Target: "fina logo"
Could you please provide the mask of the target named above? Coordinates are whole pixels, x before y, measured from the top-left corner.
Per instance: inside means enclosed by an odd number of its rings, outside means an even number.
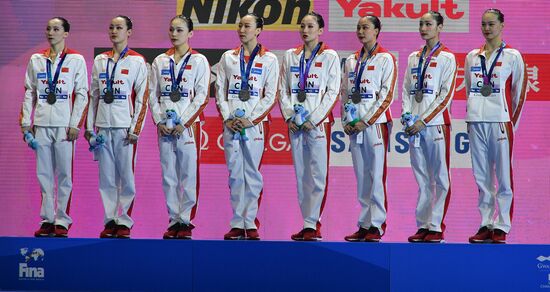
[[[543,270],[546,271],[550,270],[550,264],[546,261],[550,262],[550,256],[545,256],[541,255],[536,258],[539,262],[538,264],[537,262],[537,267],[539,270]]]
[[[43,265],[45,254],[42,248],[34,248],[30,253],[28,248],[21,248],[20,253],[24,262],[19,262],[19,279],[24,280],[43,280],[45,274],[44,268],[40,266]]]

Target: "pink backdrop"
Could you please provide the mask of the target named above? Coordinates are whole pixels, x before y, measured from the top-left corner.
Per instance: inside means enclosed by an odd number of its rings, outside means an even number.
[[[87,60],[90,72],[95,47],[108,47],[107,27],[111,18],[118,14],[130,15],[134,22],[134,32],[129,45],[136,48],[165,48],[170,45],[167,36],[168,21],[176,12],[177,1],[98,1],[93,2],[59,1],[45,3],[37,1],[1,1],[0,8],[4,28],[0,45],[0,72],[2,87],[0,126],[0,166],[1,170],[0,217],[0,236],[30,236],[39,225],[40,194],[36,178],[34,153],[22,142],[18,124],[18,117],[23,94],[24,71],[31,53],[47,46],[43,33],[48,18],[59,15],[69,18],[72,26],[67,45],[81,52]],[[549,34],[546,21],[550,15],[545,0],[524,2],[510,0],[481,4],[477,1],[459,1],[468,8],[460,23],[465,32],[443,32],[442,41],[456,53],[466,53],[484,43],[479,30],[481,12],[490,7],[498,7],[506,14],[505,41],[525,54],[528,65],[530,90],[514,145],[514,172],[515,200],[513,226],[509,239],[510,243],[550,243],[550,150],[546,125],[550,120],[548,64]],[[131,234],[136,238],[160,238],[168,221],[161,181],[159,157],[152,120],[149,116],[139,144],[136,173],[137,193],[133,216],[136,223]],[[263,240],[289,240],[290,234],[300,229],[302,222],[297,200],[293,165],[267,163],[262,166],[265,183],[263,200],[259,215],[262,225],[260,230]],[[201,187],[194,239],[220,239],[228,229],[231,212],[227,182],[228,173],[222,157],[214,155],[215,139],[210,131],[209,149],[203,154],[207,163],[201,164]],[[87,143],[80,137],[77,146],[71,214],[74,221],[70,237],[97,237],[102,228],[103,211],[98,189],[98,168],[87,148]],[[355,192],[355,179],[352,168],[348,165],[330,167],[328,198],[323,218],[323,234],[326,240],[339,241],[348,233],[355,231],[359,208]],[[401,158],[388,171],[388,229],[385,241],[406,241],[406,237],[415,231],[416,182],[406,161]],[[477,189],[470,169],[462,166],[452,168],[452,195],[446,221],[447,228],[446,237],[448,242],[464,242],[478,228]],[[343,11],[333,7],[329,17],[329,1],[312,1],[316,10],[325,16],[327,27],[321,39],[340,52],[354,51],[359,47],[353,31],[335,31],[337,20],[343,16]],[[383,27],[379,42],[398,55],[399,64],[405,64],[408,53],[422,45],[417,32],[386,32]],[[197,49],[229,49],[239,44],[234,31],[197,30],[190,44]],[[297,45],[300,41],[297,31],[270,31],[262,32],[260,40],[266,47],[278,51]],[[465,109],[463,88],[452,105],[454,129],[462,128]],[[218,115],[212,99],[205,111],[211,122]],[[469,157],[469,153],[452,153],[457,163]],[[396,100],[391,108],[396,117],[400,111],[400,100]],[[269,154],[287,157],[287,150]],[[355,25],[358,10],[348,20]],[[272,113],[275,118],[280,117],[279,109],[275,108]],[[208,127],[214,131],[221,128],[219,123]],[[400,80],[405,68],[399,66]],[[332,155],[350,155],[333,151]],[[390,156],[399,154],[391,149]],[[394,127],[394,135],[401,130]],[[442,0],[440,4],[454,1]]]

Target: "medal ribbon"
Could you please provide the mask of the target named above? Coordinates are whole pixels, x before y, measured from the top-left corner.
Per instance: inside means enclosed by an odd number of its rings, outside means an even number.
[[[305,53],[305,46],[302,54],[300,60],[300,72],[299,76],[300,88],[301,90],[305,90],[305,85],[307,81],[307,77],[312,63],[314,58],[320,49],[322,42],[319,42],[312,52],[310,57],[307,62],[307,63],[304,69]]]
[[[484,55],[479,55],[479,56],[481,60],[482,73],[483,77],[483,81],[484,85],[490,84],[490,82],[495,65],[504,48],[507,45],[503,42],[500,47],[496,56],[492,63],[488,73],[487,72],[486,63],[486,59]]]
[[[50,59],[48,58],[46,59],[47,63],[46,69],[47,73],[47,78],[49,91],[55,94],[55,90],[58,80],[60,74],[61,68],[66,56],[67,55],[65,49],[62,54],[59,62],[56,68],[55,74],[52,81],[51,70],[51,68],[52,64]]]
[[[245,61],[244,50],[243,46],[241,46],[240,57],[240,62],[241,82],[241,90],[248,90],[248,81],[253,62],[255,58],[261,47],[260,43],[254,49],[251,54],[245,70]]]
[[[417,69],[417,74],[419,74],[418,79],[418,90],[422,90],[423,89],[423,85],[424,77],[427,68],[435,51],[440,48],[441,44],[439,41],[430,52],[428,56],[425,60],[424,65],[423,64],[423,57],[425,54],[427,50],[427,46],[424,47],[421,55]]]
[[[173,59],[171,57],[170,62],[170,74],[172,82],[171,89],[173,91],[178,89],[180,84],[182,80],[182,77],[188,62],[191,56],[190,52],[185,59],[179,70],[178,75],[176,80],[175,75],[175,63]]]
[[[115,72],[118,63],[125,55],[129,49],[126,47],[120,54],[119,58],[114,64],[112,72],[112,74],[109,78],[109,64],[111,60],[111,58],[108,59],[106,69],[106,83],[107,91],[112,91],[112,87],[114,82],[114,78],[116,71]]]
[[[369,50],[367,58],[363,61],[362,60],[365,52],[364,47],[361,51],[358,62],[356,63],[354,71],[355,77],[354,83],[354,87],[357,92],[359,92],[360,88],[360,83],[361,77],[364,71],[365,65],[372,55],[372,54],[377,47],[377,43],[375,43],[375,45]],[[358,68],[359,66],[359,71],[358,72]]]

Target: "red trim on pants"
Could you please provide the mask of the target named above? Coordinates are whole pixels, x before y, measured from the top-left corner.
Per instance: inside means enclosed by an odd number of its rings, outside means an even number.
[[[137,143],[130,146],[134,147],[133,148],[132,153],[132,170],[134,177],[134,184],[135,182],[135,160],[137,152]],[[130,216],[131,216],[135,200],[135,195],[134,198],[131,203],[127,213],[129,217]]]
[[[449,182],[449,187],[446,198],[441,223],[441,229],[443,233],[446,229],[446,225],[444,224],[444,220],[447,212],[450,201],[451,193],[451,189],[450,166],[450,144],[451,146],[450,137],[450,126],[448,125],[441,125],[441,126],[445,140],[445,160],[446,166]]]
[[[202,133],[200,125],[200,122],[196,122],[192,124],[195,143],[196,145],[197,156],[196,163],[196,201],[191,211],[190,217],[190,221],[192,221],[195,217],[198,205],[199,196],[200,182],[200,153],[202,142],[202,137],[201,135]]]
[[[329,170],[330,152],[331,130],[331,123],[324,123],[323,127],[324,127],[326,135],[327,143],[327,169],[325,183],[325,188],[322,202],[319,213],[319,217],[320,219],[325,205],[328,191]],[[316,230],[319,235],[320,231],[322,225],[319,219],[316,225]]]
[[[269,137],[269,129],[270,131],[269,125],[269,121],[265,121],[263,122],[262,122],[264,138],[264,148],[258,169],[258,172],[261,168],[265,151],[265,144]],[[260,192],[257,204],[257,207],[258,211],[259,211],[263,194],[263,187],[262,185],[262,189]],[[256,215],[256,217],[254,221],[257,229],[261,228],[260,227],[260,222]]]
[[[513,126],[512,122],[507,122],[505,123],[504,123],[508,138],[509,144],[509,149],[510,173],[510,185],[512,192],[512,199],[510,209],[510,223],[512,220],[513,215],[514,197],[514,190],[513,177],[512,160],[513,154],[512,156],[513,147],[514,135]]]
[[[382,124],[378,124],[382,133],[382,137],[384,145],[384,156],[383,175],[382,179],[383,181],[384,201],[384,205],[386,212],[386,218],[387,219],[388,206],[387,201],[387,190],[386,186],[387,176],[387,157],[389,142],[389,134],[387,122]],[[387,221],[385,220],[381,227],[381,228],[385,234],[386,228],[386,222]]]
[[[72,184],[71,192],[70,192],[67,204],[67,207],[65,211],[68,216],[70,213],[70,209],[73,191],[74,174],[75,146],[75,141],[72,141],[72,146],[71,169],[71,186]],[[68,227],[69,230],[72,225],[72,222]]]

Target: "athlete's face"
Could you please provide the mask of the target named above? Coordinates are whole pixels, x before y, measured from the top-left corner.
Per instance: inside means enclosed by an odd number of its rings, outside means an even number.
[[[374,41],[376,41],[376,37],[379,31],[379,29],[375,28],[374,24],[366,17],[362,17],[358,22],[357,25],[356,34],[359,41],[364,45],[371,43]]]
[[[185,21],[179,18],[176,18],[171,22],[169,30],[169,37],[172,43],[175,47],[182,45],[187,44],[190,37],[191,38],[193,34],[192,30],[191,32],[190,32]]]
[[[56,18],[49,20],[46,29],[45,34],[47,39],[51,46],[57,45],[58,44],[64,41],[64,40],[68,35],[69,33],[64,30],[62,21]]]
[[[303,41],[306,43],[313,41],[318,41],[318,40],[320,36],[323,32],[323,28],[320,28],[315,16],[310,15],[306,15],[302,20],[300,27],[300,33]]]
[[[503,23],[498,20],[498,16],[494,13],[488,12],[483,15],[481,24],[481,28],[483,35],[487,41],[490,41],[495,38],[500,37],[501,34],[504,27],[504,23]]]
[[[422,39],[426,41],[436,38],[438,38],[440,32],[441,32],[443,25],[441,24],[438,25],[436,21],[431,14],[427,13],[421,17],[419,24],[419,32],[421,36]]]
[[[256,40],[261,31],[261,29],[257,27],[256,21],[254,17],[250,15],[248,15],[240,19],[237,30],[241,43],[245,44],[250,42],[251,41]]]
[[[127,41],[132,32],[132,30],[128,28],[125,19],[120,17],[115,17],[117,18],[113,18],[109,27],[109,34],[111,42],[114,44],[122,43]]]

